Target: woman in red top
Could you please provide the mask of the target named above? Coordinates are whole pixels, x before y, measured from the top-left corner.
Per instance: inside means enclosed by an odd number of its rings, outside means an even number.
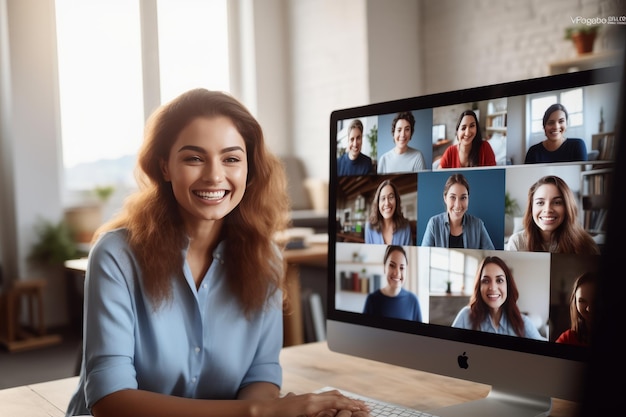
[[[496,166],[495,154],[489,143],[483,140],[477,116],[472,110],[466,110],[460,116],[456,126],[456,133],[457,143],[447,148],[440,161],[439,168],[454,168],[484,166]]]
[[[592,316],[592,308],[596,285],[596,274],[589,272],[585,272],[576,279],[570,298],[570,319],[571,321],[570,328],[565,331],[556,339],[556,343],[562,343],[586,346],[590,344],[590,339]]]

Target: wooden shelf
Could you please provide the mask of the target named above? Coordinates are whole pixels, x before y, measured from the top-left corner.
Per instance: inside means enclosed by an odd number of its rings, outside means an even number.
[[[598,52],[579,55],[573,58],[554,62],[549,64],[549,68],[550,74],[559,74],[578,71],[582,71],[592,69],[619,65],[620,51],[607,50]]]

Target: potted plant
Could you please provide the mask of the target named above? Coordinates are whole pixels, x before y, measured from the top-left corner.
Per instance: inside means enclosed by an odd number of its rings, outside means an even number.
[[[94,232],[103,223],[103,213],[104,207],[112,195],[115,191],[114,185],[99,185],[88,191],[87,197],[84,203],[72,207],[68,207],[65,211],[65,220],[71,229],[74,240],[82,244],[89,244],[93,237]]]
[[[106,185],[104,186],[96,186],[93,190],[94,193],[99,200],[104,204],[106,204],[106,203],[114,192],[116,188],[112,185]]]
[[[29,256],[29,260],[42,266],[61,265],[67,260],[75,258],[79,255],[76,243],[73,239],[71,231],[67,223],[63,220],[56,223],[46,220],[41,220],[36,224],[35,229],[38,239],[31,249]]]
[[[508,191],[505,194],[504,202],[505,222],[505,233],[507,236],[512,234],[515,230],[515,221],[514,219],[519,211],[519,203],[512,197]]]
[[[573,42],[577,50],[578,54],[583,54],[592,52],[594,43],[599,30],[601,26],[595,25],[578,25],[565,28],[565,39],[570,40]]]
[[[377,126],[373,126],[370,130],[370,132],[366,135],[369,143],[370,144],[371,152],[370,156],[374,162],[377,158],[377,143],[378,133]]]

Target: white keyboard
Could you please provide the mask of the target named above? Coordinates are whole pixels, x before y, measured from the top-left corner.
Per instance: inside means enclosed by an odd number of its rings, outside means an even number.
[[[370,409],[370,415],[373,417],[437,417],[437,416],[417,410],[405,407],[400,405],[378,400],[333,387],[324,387],[316,392],[322,392],[334,390],[338,390],[347,397],[364,401]]]

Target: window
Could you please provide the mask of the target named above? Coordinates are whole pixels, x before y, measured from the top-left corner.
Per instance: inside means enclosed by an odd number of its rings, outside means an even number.
[[[193,88],[202,87],[214,90],[229,91],[229,61],[227,29],[227,5],[225,0],[158,0],[157,6],[158,20],[160,85],[162,102],[166,102],[183,92]]]
[[[478,259],[467,255],[461,251],[433,247],[430,251],[430,293],[445,293],[449,281],[451,291],[458,294],[462,293],[467,294],[471,292],[473,288],[475,274],[478,266]]]
[[[531,120],[531,134],[539,133],[543,135],[544,131],[543,124],[543,117],[546,110],[549,106],[556,103],[561,103],[567,109],[568,115],[568,127],[574,127],[583,126],[583,96],[582,87],[577,89],[569,90],[561,92],[544,95],[534,95],[530,97]]]
[[[145,117],[144,112],[141,37],[141,11],[138,0],[92,0],[88,1],[56,0],[56,14],[61,112],[61,125],[65,187],[71,193],[93,189],[97,186],[135,187],[133,172],[136,152],[141,144]],[[199,87],[217,90],[229,91],[229,74],[227,0],[158,0],[156,5],[159,53],[159,84],[153,87],[160,90],[161,102],[166,102],[188,89]]]
[[[109,165],[109,169],[87,168],[98,161],[117,159],[124,155],[134,154],[140,144],[144,121],[143,112],[140,33],[138,2],[124,0],[106,1],[90,1],[56,0],[56,15],[62,138],[66,188],[73,190],[90,189],[105,182],[115,183],[132,181],[132,173],[123,173]]]

